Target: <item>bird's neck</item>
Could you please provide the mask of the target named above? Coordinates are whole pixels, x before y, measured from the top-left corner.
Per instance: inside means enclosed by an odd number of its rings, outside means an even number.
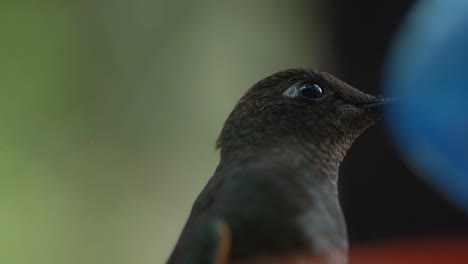
[[[283,187],[277,189],[273,192],[264,192],[263,195],[268,198],[269,203],[276,204],[275,213],[286,211],[297,210],[293,215],[280,214],[284,217],[295,217],[299,214],[297,225],[306,239],[295,237],[290,239],[307,248],[313,245],[312,250],[318,254],[346,256],[347,249],[346,226],[339,202],[337,186],[338,171],[342,156],[324,147],[287,142],[283,144],[277,144],[271,147],[251,145],[222,153],[221,161],[215,175],[226,175],[223,171],[231,172],[241,168],[249,168],[254,171],[258,171],[258,174],[251,174],[254,180],[249,186],[255,183],[256,178],[270,177],[273,185],[277,182],[281,182]],[[297,203],[288,203],[288,201],[301,201]],[[320,235],[315,227],[320,227]],[[283,197],[288,197],[286,203]],[[278,222],[288,222],[286,219]],[[286,208],[279,206],[286,204]],[[287,188],[293,185],[293,189]]]
[[[274,144],[251,144],[245,145],[241,144],[221,149],[221,164],[228,164],[234,162],[249,162],[256,161],[267,162],[264,158],[275,157],[284,160],[288,160],[293,163],[307,163],[307,166],[318,172],[319,175],[327,178],[336,186],[338,178],[338,173],[340,164],[348,148],[344,147],[338,148],[333,144],[329,142],[324,142],[321,144],[314,144],[306,142],[301,142],[293,138],[278,141]]]

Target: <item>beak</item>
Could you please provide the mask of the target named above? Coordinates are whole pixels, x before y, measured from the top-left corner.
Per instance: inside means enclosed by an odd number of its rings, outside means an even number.
[[[395,98],[386,98],[388,99],[383,99],[379,101],[375,102],[372,102],[358,105],[358,107],[369,110],[381,112],[389,112],[398,100]]]

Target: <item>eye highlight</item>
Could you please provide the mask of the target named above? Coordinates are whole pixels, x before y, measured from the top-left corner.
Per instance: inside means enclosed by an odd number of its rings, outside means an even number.
[[[326,95],[326,90],[321,86],[317,83],[312,81],[308,81],[308,82],[299,83],[292,86],[287,89],[283,94],[283,96],[294,98],[299,97],[305,98],[311,100],[318,100],[322,98]]]
[[[298,90],[300,96],[310,99],[319,99],[323,97],[325,93],[321,86],[318,85],[318,84],[310,82],[308,82],[301,85]]]

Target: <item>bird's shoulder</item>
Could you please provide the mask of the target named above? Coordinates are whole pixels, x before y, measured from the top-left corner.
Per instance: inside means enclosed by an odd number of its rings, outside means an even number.
[[[193,222],[205,223],[209,219],[219,219],[225,222],[231,230],[233,242],[231,252],[236,257],[253,255],[259,252],[278,252],[311,247],[312,239],[310,233],[304,232],[305,220],[311,210],[322,206],[316,206],[317,196],[322,195],[314,191],[312,186],[317,186],[321,184],[312,182],[320,178],[315,175],[316,171],[300,163],[289,160],[272,159],[268,162],[260,161],[247,162],[241,165],[230,165],[218,170],[195,202],[191,217]],[[277,240],[280,236],[283,240]]]
[[[310,249],[319,248],[323,243],[317,239],[323,240],[321,235],[310,229],[311,226],[318,226],[326,231],[335,227],[327,226],[329,221],[328,213],[321,210],[336,206],[333,202],[329,205],[322,198],[327,197],[323,192],[323,177],[305,160],[295,155],[272,155],[266,154],[250,159],[241,158],[220,164],[211,178],[196,200],[178,244],[181,249],[194,243],[192,237],[199,237],[196,230],[205,230],[206,223],[224,223],[229,229],[231,236],[230,255],[235,258],[254,256],[260,252],[291,252],[301,249]]]

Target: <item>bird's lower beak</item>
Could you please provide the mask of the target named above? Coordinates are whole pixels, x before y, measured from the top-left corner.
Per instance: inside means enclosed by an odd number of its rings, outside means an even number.
[[[363,104],[359,104],[358,107],[369,110],[382,112],[386,112],[390,111],[393,106],[397,100],[394,98],[387,98],[389,99],[385,99],[379,100],[381,101],[367,103]]]

